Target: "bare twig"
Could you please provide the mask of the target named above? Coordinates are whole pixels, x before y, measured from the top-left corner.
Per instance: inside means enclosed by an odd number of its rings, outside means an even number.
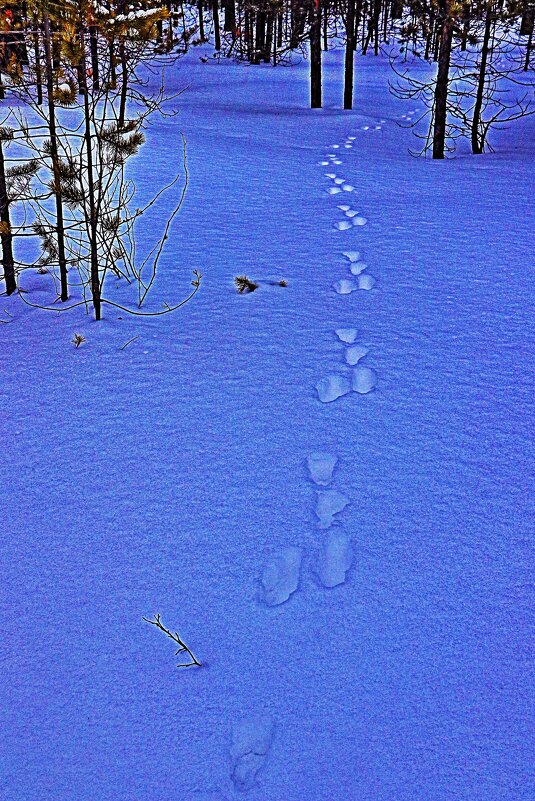
[[[177,655],[186,652],[191,661],[186,663],[181,663],[176,666],[179,667],[190,667],[194,666],[201,667],[201,663],[196,658],[180,637],[178,632],[172,632],[163,625],[159,614],[156,614],[153,620],[143,617],[143,620],[155,626],[165,634],[179,646],[178,650],[174,653]]]

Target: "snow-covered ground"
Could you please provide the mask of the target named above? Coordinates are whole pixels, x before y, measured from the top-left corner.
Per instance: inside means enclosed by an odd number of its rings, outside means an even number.
[[[532,473],[533,385],[534,121],[524,121],[499,136],[497,154],[435,162],[409,157],[413,136],[397,124],[418,108],[388,95],[388,65],[372,57],[357,59],[355,111],[341,111],[343,53],[325,56],[325,109],[309,111],[307,64],[285,69],[199,62],[197,49],[168,74],[171,88],[190,87],[179,99],[179,118],[157,123],[138,167],[142,190],[173,175],[181,160],[180,130],[188,138],[189,190],[153,292],[172,303],[187,293],[193,267],[205,275],[198,297],[174,315],[138,320],[107,308],[101,325],[75,311],[65,316],[30,310],[14,297],[0,301],[2,350],[2,628],[1,795],[10,801],[176,801],[519,801],[534,797],[529,770],[529,723],[533,707],[533,671],[528,645],[530,528],[534,518]],[[157,614],[184,638],[204,667],[178,671],[172,643],[141,619]],[[253,295],[237,295],[232,280],[243,272],[261,284]],[[32,300],[50,299],[28,275]],[[69,342],[75,331],[87,338],[78,350]]]

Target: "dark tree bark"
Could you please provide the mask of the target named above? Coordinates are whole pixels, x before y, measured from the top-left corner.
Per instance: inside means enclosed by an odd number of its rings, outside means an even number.
[[[347,12],[346,31],[345,65],[344,80],[344,109],[348,110],[353,108],[353,93],[354,71],[355,31],[355,20],[356,0],[348,0]]]
[[[233,39],[235,38],[236,30],[236,11],[235,0],[225,0],[225,14],[224,31],[232,33]]]
[[[50,20],[46,11],[43,16],[46,75],[48,110],[48,124],[50,135],[50,151],[52,162],[54,181],[54,191],[56,210],[56,224],[61,293],[60,292],[61,301],[66,301],[68,297],[68,288],[65,250],[63,204],[61,182],[60,162],[58,153],[55,108],[53,94],[54,88]]]
[[[89,26],[89,35],[90,47],[91,61],[92,83],[95,90],[99,90],[99,68],[98,51],[97,28],[94,26]]]
[[[41,59],[39,43],[39,26],[36,18],[35,17],[32,29],[32,33],[34,45],[34,55],[36,78],[37,102],[38,105],[42,105],[43,101],[42,78]]]
[[[478,84],[471,128],[471,134],[472,154],[483,154],[485,137],[484,132],[480,132],[481,113],[482,109],[484,94],[486,74],[488,60],[490,53],[490,43],[493,18],[492,7],[492,0],[488,1],[486,13],[484,36],[481,51],[481,62],[479,72]]]
[[[199,33],[201,41],[204,41],[205,37],[204,24],[203,4],[203,0],[199,0],[197,5],[198,9],[199,25]]]
[[[89,207],[89,219],[90,259],[91,290],[96,321],[101,320],[101,290],[98,263],[97,216],[93,168],[93,161],[91,127],[91,117],[89,101],[89,93],[86,76],[85,57],[82,62],[84,78],[83,94],[84,100],[84,135],[87,163],[85,167]]]
[[[0,233],[0,239],[2,247],[2,259],[4,278],[7,295],[13,294],[17,288],[14,262],[9,203],[6,183],[5,164],[2,141],[0,138],[0,222],[1,226]]]
[[[311,22],[310,29],[310,74],[311,96],[311,108],[322,108],[322,62],[321,39],[321,0],[312,0]]]
[[[447,111],[447,101],[449,82],[449,73],[453,32],[453,20],[451,16],[451,0],[439,0],[441,28],[440,33],[440,45],[438,61],[438,68],[435,86],[434,100],[435,102],[433,140],[433,159],[443,159],[445,155],[446,125]]]
[[[219,20],[219,11],[218,0],[212,0],[212,11],[214,23],[214,31],[215,47],[216,51],[220,51],[221,49],[220,21]]]

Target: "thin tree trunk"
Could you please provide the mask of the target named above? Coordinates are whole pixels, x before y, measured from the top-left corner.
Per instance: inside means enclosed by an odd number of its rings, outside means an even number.
[[[10,217],[9,202],[6,183],[5,164],[2,140],[0,139],[0,237],[2,248],[2,261],[6,291],[7,295],[11,295],[17,288],[15,271]]]
[[[453,21],[450,13],[451,7],[451,0],[440,0],[441,21],[440,48],[434,98],[435,102],[433,140],[433,159],[443,159],[445,155],[446,126],[447,112],[447,100],[449,84],[449,73],[453,32]]]
[[[480,134],[479,130],[480,126],[486,76],[487,65],[490,52],[489,43],[490,43],[492,23],[492,2],[490,0],[487,5],[484,34],[481,52],[481,60],[476,98],[473,115],[471,130],[472,154],[482,154],[484,147],[484,134]]]
[[[203,5],[203,0],[198,0],[198,6],[197,4],[198,9],[199,25],[199,33],[201,41],[205,40],[204,22]]]
[[[65,239],[60,164],[58,152],[56,127],[55,108],[53,94],[54,88],[52,58],[50,20],[47,12],[43,14],[44,28],[44,36],[48,113],[48,123],[50,135],[50,151],[52,162],[54,181],[54,191],[56,210],[56,224],[61,293],[60,296],[62,301],[66,301],[68,297],[68,288],[65,249]]]
[[[42,105],[43,101],[42,78],[41,60],[39,42],[39,27],[37,22],[37,18],[34,19],[32,34],[34,43],[34,55],[36,79],[37,99],[37,104]]]
[[[97,34],[97,30],[96,26],[89,26],[89,36],[91,60],[92,82],[94,90],[98,90],[100,85],[99,76],[99,62],[98,57]]]
[[[220,30],[219,13],[218,0],[213,0],[212,5],[212,9],[214,24],[215,50],[220,52],[221,48],[221,41]]]
[[[321,39],[321,0],[312,0],[312,8],[310,32],[310,74],[311,96],[311,108],[322,108],[322,62]]]
[[[356,0],[348,0],[347,12],[346,33],[345,63],[344,82],[344,109],[348,110],[353,108],[353,93],[354,71],[354,60],[355,20]]]
[[[119,54],[121,65],[121,80],[122,78],[121,88],[120,103],[118,119],[118,126],[120,130],[123,127],[125,123],[128,81],[128,68],[124,40],[121,38],[119,45]]]
[[[93,161],[91,127],[91,118],[89,100],[89,93],[87,83],[84,57],[83,62],[84,84],[84,135],[87,163],[86,167],[87,187],[90,217],[89,221],[90,247],[90,262],[91,290],[96,321],[101,320],[101,290],[98,263],[97,218],[93,169]]]

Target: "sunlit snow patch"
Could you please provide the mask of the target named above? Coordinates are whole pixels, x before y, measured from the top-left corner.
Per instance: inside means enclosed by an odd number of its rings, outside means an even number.
[[[302,557],[302,548],[295,546],[289,546],[281,549],[271,556],[266,565],[262,575],[263,599],[267,605],[272,606],[284,603],[297,588],[299,583],[299,576]]]
[[[329,485],[332,479],[334,469],[338,460],[338,456],[327,453],[321,452],[314,452],[307,457],[307,465],[311,480],[317,484],[323,486]]]
[[[352,389],[360,394],[366,394],[372,391],[375,387],[377,383],[377,374],[373,369],[362,366],[358,366],[353,370],[352,385]]]
[[[319,522],[319,528],[326,529],[333,525],[335,519],[335,515],[339,514],[349,503],[349,499],[337,490],[325,490],[317,493],[316,512]]]
[[[353,551],[349,537],[344,532],[337,530],[332,530],[327,536],[318,560],[317,571],[320,580],[325,587],[331,588],[344,583],[346,579],[346,575],[351,566],[353,559]]]
[[[334,401],[350,392],[351,388],[349,380],[345,376],[335,375],[329,375],[322,379],[316,384],[316,388],[319,400],[324,403],[329,403]]]
[[[264,764],[273,739],[273,719],[268,715],[255,715],[234,724],[232,735],[232,742],[230,751],[232,764],[231,776],[235,789],[239,791],[249,791],[255,787],[257,774]]]

